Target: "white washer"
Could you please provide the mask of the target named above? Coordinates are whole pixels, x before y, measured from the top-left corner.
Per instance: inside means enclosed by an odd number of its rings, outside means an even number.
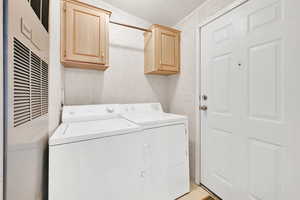
[[[137,125],[119,116],[117,110],[119,105],[97,105],[93,106],[80,106],[64,107],[63,112],[63,122],[54,134],[49,141],[49,200],[75,200],[92,199],[115,200],[119,199],[130,200],[140,200],[143,193],[143,170],[142,136],[141,128]]]
[[[145,166],[145,192],[148,196],[144,199],[150,200],[154,199],[167,200],[171,199],[173,200],[189,192],[190,190],[189,168],[188,135],[188,125],[187,117],[163,112],[161,104],[157,103],[150,103],[146,104],[134,104],[120,105],[121,115],[130,121],[142,126],[144,130],[143,139]]]

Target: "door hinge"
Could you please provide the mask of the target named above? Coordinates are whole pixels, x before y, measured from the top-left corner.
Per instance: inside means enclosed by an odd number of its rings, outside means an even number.
[[[68,56],[67,55],[67,53],[65,49],[64,51],[64,57]]]
[[[64,3],[63,6],[63,11],[66,12],[66,3]]]

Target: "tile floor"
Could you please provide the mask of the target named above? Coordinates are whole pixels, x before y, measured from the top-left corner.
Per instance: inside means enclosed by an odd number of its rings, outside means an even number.
[[[196,185],[191,185],[191,192],[188,194],[178,199],[179,200],[214,200],[214,199],[210,197],[209,193],[205,191],[205,190],[200,187]]]

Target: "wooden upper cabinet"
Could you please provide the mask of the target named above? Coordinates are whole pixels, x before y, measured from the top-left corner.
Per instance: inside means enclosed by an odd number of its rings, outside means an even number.
[[[88,69],[95,69],[104,70],[108,67],[109,53],[108,55],[109,41],[109,19],[111,12],[98,8],[77,1],[67,0],[62,2],[63,3],[62,10],[62,22],[61,53],[62,63],[67,67],[74,67]]]
[[[153,25],[151,28],[152,32],[147,32],[144,34],[145,38],[145,74],[159,74],[166,75],[175,74],[180,71],[180,31],[167,27],[159,25]]]

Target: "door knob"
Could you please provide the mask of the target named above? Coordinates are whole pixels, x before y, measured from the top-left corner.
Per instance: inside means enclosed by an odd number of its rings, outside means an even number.
[[[200,106],[200,109],[204,111],[205,111],[209,108],[208,107],[204,105],[205,106]]]
[[[146,173],[144,170],[140,172],[140,177],[143,178],[145,177]]]

